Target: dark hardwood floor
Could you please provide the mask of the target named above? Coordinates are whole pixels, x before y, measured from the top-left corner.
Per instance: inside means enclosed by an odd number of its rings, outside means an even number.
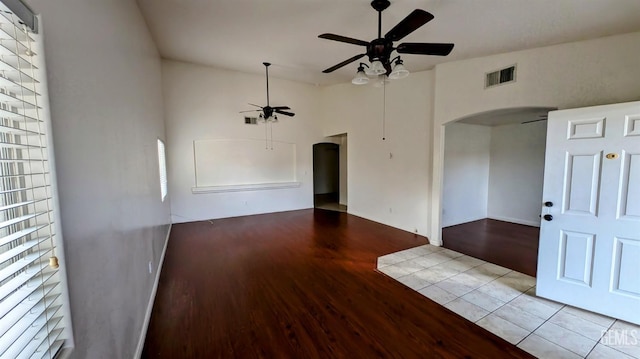
[[[375,270],[377,256],[428,243],[425,238],[344,213],[320,210],[297,211],[173,225],[142,358],[508,358],[533,358],[521,350]]]
[[[539,228],[489,219],[480,220],[444,228],[442,229],[443,247],[462,253],[532,276],[536,276],[539,238]]]

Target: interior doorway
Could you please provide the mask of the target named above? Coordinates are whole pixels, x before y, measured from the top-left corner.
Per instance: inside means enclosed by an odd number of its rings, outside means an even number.
[[[314,208],[329,210],[347,212],[347,183],[346,179],[347,173],[346,166],[347,152],[347,134],[342,134],[326,138],[327,142],[319,143],[313,145],[313,159],[314,203]]]
[[[546,115],[555,108],[547,107],[527,107],[495,110],[466,117],[448,124],[445,129],[442,216],[442,232],[443,246],[532,276],[536,275],[538,245],[546,142]]]

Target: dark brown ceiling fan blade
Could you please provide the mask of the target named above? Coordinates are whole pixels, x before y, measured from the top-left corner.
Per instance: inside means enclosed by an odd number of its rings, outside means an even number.
[[[455,44],[447,43],[403,43],[398,45],[396,49],[398,53],[414,54],[423,55],[430,55],[447,56],[452,50]]]
[[[276,110],[273,112],[287,116],[293,117],[295,115],[294,113],[280,110]]]
[[[400,40],[414,31],[428,22],[434,18],[432,14],[420,9],[416,9],[406,17],[399,23],[394,27],[385,35],[385,39],[392,41],[396,41]]]
[[[351,38],[339,35],[329,33],[325,33],[318,36],[320,38],[336,41],[353,44],[356,45],[364,46],[368,46],[369,42],[361,40]]]
[[[264,107],[250,103],[248,104],[250,105],[261,108],[261,109]]]
[[[520,124],[525,124],[538,122],[543,121],[547,121],[547,118],[540,118],[540,119],[525,121]]]
[[[287,106],[275,106],[277,107],[272,107],[272,109],[277,110],[287,110],[291,108]]]
[[[239,113],[255,112],[262,111],[260,110],[248,110],[244,111],[240,111]]]
[[[358,54],[360,55],[353,56],[353,57],[342,62],[327,69],[321,72],[325,73],[329,73],[332,72],[336,70],[365,56],[365,54]]]

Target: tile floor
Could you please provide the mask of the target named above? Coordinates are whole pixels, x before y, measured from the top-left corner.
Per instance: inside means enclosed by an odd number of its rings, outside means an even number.
[[[584,358],[595,359],[640,358],[640,326],[631,324],[535,296],[535,278],[451,250],[429,245],[424,245],[380,257],[377,264],[378,270],[447,308],[539,358]]]

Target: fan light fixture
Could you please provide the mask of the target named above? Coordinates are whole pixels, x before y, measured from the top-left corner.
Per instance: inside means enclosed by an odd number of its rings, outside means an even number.
[[[353,78],[352,83],[356,85],[363,85],[368,83],[369,82],[369,78],[365,72],[365,67],[369,68],[369,66],[363,63],[360,63],[355,77]]]
[[[374,78],[382,75],[391,80],[400,79],[409,75],[409,71],[404,66],[400,56],[393,57],[394,52],[398,54],[432,55],[439,56],[447,56],[452,50],[455,44],[449,43],[427,43],[405,42],[394,46],[394,42],[399,41],[433,19],[433,15],[424,10],[416,9],[392,28],[383,36],[382,31],[382,12],[392,4],[389,0],[371,0],[371,6],[378,14],[377,38],[367,41],[330,33],[325,33],[318,36],[320,38],[359,46],[365,48],[363,52],[322,71],[324,73],[330,73],[366,56],[370,62],[366,67],[360,62],[356,76],[352,81],[353,84],[359,85],[368,83],[364,75]]]
[[[371,64],[371,68],[373,73],[376,75],[380,75],[386,73],[387,71],[385,68],[385,67],[382,62],[378,59],[374,59]]]
[[[359,85],[363,85],[369,83],[369,77],[377,78],[383,75],[386,83],[389,80],[395,80],[407,77],[410,73],[404,66],[401,58],[398,56],[389,61],[389,65],[385,66],[381,61],[377,59],[372,62],[370,66],[365,63],[360,63],[356,75],[352,80],[352,84]],[[392,70],[387,77],[387,68],[391,67],[390,63],[394,63]],[[377,86],[379,81],[375,82]]]
[[[406,77],[409,75],[409,71],[403,66],[403,62],[399,56],[396,59],[394,66],[390,74],[389,73],[389,78],[393,80],[397,79],[401,79]]]

